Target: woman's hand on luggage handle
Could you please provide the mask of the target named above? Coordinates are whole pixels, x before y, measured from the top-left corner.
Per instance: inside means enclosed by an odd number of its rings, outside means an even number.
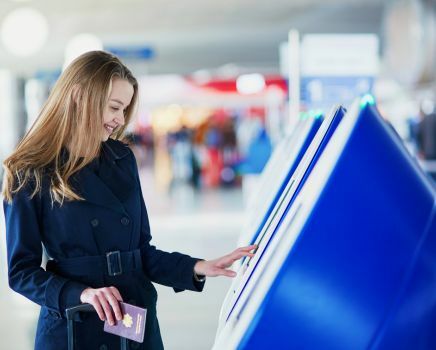
[[[123,301],[121,296],[117,288],[110,286],[112,287],[97,288],[99,289],[87,288],[82,291],[80,298],[82,303],[88,303],[92,305],[100,318],[103,322],[106,318],[111,326],[115,324],[114,313],[117,320],[122,320],[123,318],[122,312],[118,301]]]
[[[254,256],[253,250],[254,250],[258,247],[255,245],[249,245],[251,246],[242,247],[235,250],[231,253],[219,258],[212,260],[202,260],[197,262],[194,267],[194,272],[198,275],[203,275],[212,277],[219,276],[235,277],[237,273],[229,269],[228,269],[235,261],[240,259],[245,256],[252,257]]]

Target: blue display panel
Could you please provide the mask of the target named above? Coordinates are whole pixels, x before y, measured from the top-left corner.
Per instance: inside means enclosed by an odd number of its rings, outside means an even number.
[[[230,318],[216,341],[213,349],[436,349],[436,222],[436,195],[434,187],[416,164],[393,131],[378,114],[374,107],[367,105],[361,109],[356,103],[338,127],[279,228],[281,239],[272,241],[259,263],[260,274],[249,295]]]
[[[253,193],[247,206],[247,218],[242,230],[238,245],[243,246],[253,244],[265,223],[270,215],[291,177],[294,173],[297,167],[319,128],[323,120],[322,115],[317,118],[308,118],[299,120],[293,131],[286,136],[283,141],[279,143],[271,156],[262,173],[256,190]]]
[[[277,201],[267,220],[263,223],[255,242],[258,246],[254,259],[245,259],[238,271],[237,275],[234,279],[223,303],[221,311],[217,334],[218,339],[222,330],[233,313],[237,313],[241,306],[250,295],[252,286],[260,272],[256,271],[264,253],[273,239],[280,239],[280,235],[276,237],[276,232],[302,187],[307,177],[310,173],[339,124],[344,114],[343,107],[336,107],[328,117],[322,123],[292,175],[289,179],[281,192]]]

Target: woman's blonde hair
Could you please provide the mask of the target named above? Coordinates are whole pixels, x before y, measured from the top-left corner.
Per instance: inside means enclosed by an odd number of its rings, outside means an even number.
[[[94,159],[100,152],[102,140],[103,112],[108,100],[112,87],[113,78],[119,78],[127,80],[134,88],[132,100],[125,113],[125,124],[110,136],[115,139],[122,139],[125,128],[132,116],[136,104],[138,92],[138,85],[137,81],[130,71],[118,58],[111,54],[103,51],[92,51],[84,54],[75,59],[66,69],[59,78],[52,90],[37,119],[18,145],[16,149],[3,163],[5,170],[2,193],[5,199],[10,202],[14,194],[24,187],[31,184],[32,191],[31,198],[41,190],[43,175],[47,174],[50,181],[50,193],[52,201],[62,204],[64,200],[82,200],[69,183],[70,177]],[[62,157],[66,148],[68,149],[68,156],[66,160]]]

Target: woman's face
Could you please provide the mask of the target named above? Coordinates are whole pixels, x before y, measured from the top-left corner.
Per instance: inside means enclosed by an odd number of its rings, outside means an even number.
[[[102,141],[106,141],[113,132],[120,127],[124,125],[125,121],[125,113],[127,108],[131,102],[134,91],[133,87],[127,80],[115,77],[112,81],[112,89],[103,113],[103,132]]]

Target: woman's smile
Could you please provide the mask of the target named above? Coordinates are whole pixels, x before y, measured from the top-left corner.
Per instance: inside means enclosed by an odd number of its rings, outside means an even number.
[[[116,127],[117,126],[112,126],[108,124],[104,124],[104,127],[109,134],[112,134]]]

